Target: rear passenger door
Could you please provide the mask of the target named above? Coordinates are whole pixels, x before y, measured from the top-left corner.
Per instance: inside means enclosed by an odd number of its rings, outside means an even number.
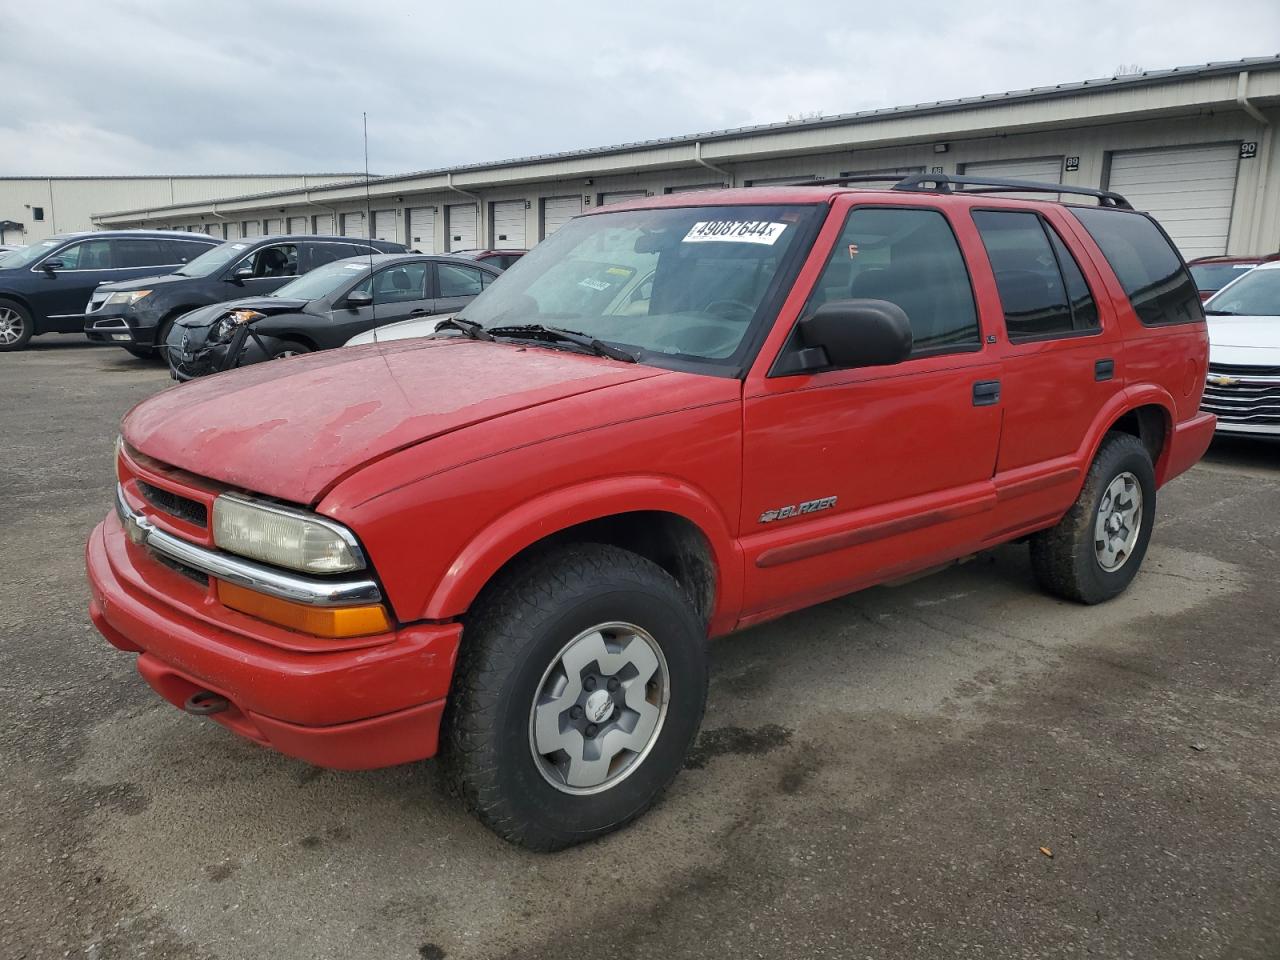
[[[475,267],[450,263],[436,262],[435,266],[437,283],[433,313],[446,314],[461,310],[495,279],[494,275]]]
[[[984,336],[993,318],[980,318],[967,266],[952,220],[942,209],[919,203],[896,206],[853,206],[844,198],[831,216],[844,216],[843,225],[800,316],[831,300],[880,299],[899,305],[911,321],[915,350],[906,361],[890,366],[779,374],[788,367],[763,354],[744,385],[743,511],[739,527],[746,564],[746,617],[751,618],[792,609],[881,579],[951,559],[973,548],[986,528],[995,499],[992,479],[999,442],[1002,406],[1000,361]],[[799,345],[794,333],[777,358],[782,361]]]
[[[1073,235],[1050,221],[1048,215],[1031,210],[975,209],[971,214],[989,261],[1004,318],[1005,335],[1003,380],[1004,420],[996,477],[1006,526],[1038,520],[1073,501],[1081,481],[1079,454],[1102,408],[1124,388],[1122,342],[1115,325],[1101,320],[1096,296],[1077,257],[1065,240]]]

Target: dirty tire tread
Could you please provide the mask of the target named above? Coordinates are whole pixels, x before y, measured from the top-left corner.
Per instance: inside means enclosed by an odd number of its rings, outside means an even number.
[[[1073,505],[1054,527],[1036,534],[1030,539],[1030,556],[1033,573],[1041,588],[1052,595],[1089,606],[1110,599],[1125,589],[1141,565],[1151,532],[1155,498],[1154,473],[1147,450],[1139,438],[1127,433],[1112,432],[1105,437],[1088,471],[1080,493]],[[1119,591],[1100,589],[1096,579],[1087,575],[1089,565],[1096,564],[1093,542],[1093,521],[1101,490],[1118,469],[1117,462],[1132,456],[1140,457],[1147,471],[1138,477],[1143,483],[1144,509],[1144,528],[1134,555],[1123,568],[1125,576]]]
[[[534,640],[537,624],[554,615],[569,598],[587,596],[596,584],[606,581],[631,580],[638,587],[666,592],[672,605],[686,610],[699,644],[705,647],[705,634],[680,586],[666,571],[637,554],[607,544],[582,543],[550,548],[518,561],[481,595],[464,624],[464,634],[445,712],[441,762],[449,788],[481,822],[506,840],[532,850],[546,852],[562,849],[591,837],[567,838],[553,834],[522,813],[502,789],[497,759],[489,741],[499,726],[498,713],[504,702],[502,690],[514,662]],[[678,765],[664,780],[647,803],[599,834],[611,832],[631,822],[652,806],[679,772]],[[700,723],[705,703],[705,677],[695,725]]]

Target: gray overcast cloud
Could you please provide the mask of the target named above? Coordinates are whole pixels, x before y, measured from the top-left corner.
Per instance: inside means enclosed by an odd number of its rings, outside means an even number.
[[[40,175],[345,171],[361,170],[360,112],[368,110],[371,170],[391,173],[617,143],[785,119],[790,114],[831,114],[1109,76],[1122,64],[1154,69],[1280,53],[1280,5],[1273,0],[1238,0],[1229,4],[1156,0],[1032,4],[1018,0],[991,0],[979,5],[923,1],[904,5],[792,0],[788,3],[573,2],[467,5],[385,2],[61,0],[53,4],[0,0],[4,58],[0,82],[0,175]]]

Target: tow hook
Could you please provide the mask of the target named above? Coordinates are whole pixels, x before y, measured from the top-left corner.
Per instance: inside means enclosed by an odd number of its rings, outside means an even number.
[[[194,693],[186,700],[183,709],[188,713],[199,716],[207,716],[223,712],[230,706],[229,701],[224,697],[207,690]]]

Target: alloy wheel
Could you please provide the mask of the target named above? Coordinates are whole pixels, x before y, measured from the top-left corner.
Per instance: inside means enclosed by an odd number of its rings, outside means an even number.
[[[0,344],[9,345],[17,343],[22,339],[25,329],[25,321],[21,314],[11,308],[0,307]]]

